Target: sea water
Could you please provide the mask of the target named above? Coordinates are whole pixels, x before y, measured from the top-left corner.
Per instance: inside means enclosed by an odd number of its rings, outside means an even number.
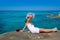
[[[15,31],[17,27],[18,28],[22,29],[24,27],[25,23],[26,15],[30,12],[35,14],[35,16],[31,21],[35,26],[36,27],[41,28],[45,28],[50,29],[55,27],[59,28],[57,29],[60,30],[60,17],[58,17],[60,13],[59,11],[0,11],[0,33],[10,32],[11,31]]]

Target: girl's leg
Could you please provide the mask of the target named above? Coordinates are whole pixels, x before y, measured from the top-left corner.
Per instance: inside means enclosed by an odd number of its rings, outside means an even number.
[[[53,32],[57,32],[57,29],[56,28],[52,29],[48,29],[40,28],[40,30],[39,31],[43,33],[48,33]]]

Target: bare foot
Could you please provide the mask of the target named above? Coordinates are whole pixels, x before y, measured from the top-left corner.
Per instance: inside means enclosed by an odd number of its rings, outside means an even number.
[[[52,29],[54,31],[52,32],[57,32],[57,28],[56,27]]]

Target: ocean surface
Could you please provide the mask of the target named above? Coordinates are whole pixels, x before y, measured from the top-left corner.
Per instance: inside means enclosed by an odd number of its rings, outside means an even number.
[[[57,29],[60,30],[60,16],[59,18],[60,11],[0,11],[0,34],[3,33],[13,31],[17,29],[15,28],[19,28],[22,29],[24,27],[26,15],[30,12],[35,14],[35,17],[30,21],[36,26],[34,27],[45,28],[50,29],[55,27],[59,28]]]

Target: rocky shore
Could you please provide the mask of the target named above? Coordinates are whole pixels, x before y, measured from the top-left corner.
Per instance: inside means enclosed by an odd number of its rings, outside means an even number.
[[[0,40],[60,40],[60,31],[59,31],[55,33],[56,32],[52,33],[45,33],[33,34],[28,31],[24,32],[17,32],[13,31],[15,32],[10,32],[2,34],[0,34]]]

